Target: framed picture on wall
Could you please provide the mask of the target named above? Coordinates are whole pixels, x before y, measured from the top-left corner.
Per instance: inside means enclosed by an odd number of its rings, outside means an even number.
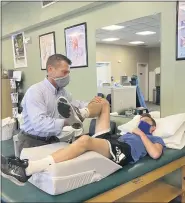
[[[80,24],[65,28],[64,32],[65,36],[66,55],[72,62],[71,68],[78,68],[87,67],[88,65],[88,57],[87,38],[87,25],[86,23],[82,23]]]
[[[20,32],[22,33],[19,33],[12,35],[12,45],[13,51],[14,67],[16,68],[20,68],[27,67],[27,58],[26,49],[24,41],[25,37],[24,39],[24,32]]]
[[[41,3],[42,8],[48,7],[49,6],[55,3],[56,3],[57,0],[52,1],[42,0]]]
[[[185,2],[180,1],[178,2],[177,3],[177,15],[176,32],[176,59],[179,60],[185,60]]]
[[[39,36],[39,40],[40,54],[41,66],[41,70],[46,70],[46,64],[48,57],[56,53],[55,38],[55,32],[50,32]]]

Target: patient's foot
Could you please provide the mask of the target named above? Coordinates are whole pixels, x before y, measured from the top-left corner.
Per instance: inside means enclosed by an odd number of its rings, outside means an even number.
[[[67,119],[69,123],[73,128],[78,129],[82,128],[83,126],[82,122],[84,121],[84,118],[82,117],[80,112],[78,108],[76,107],[75,107],[68,102],[66,98],[62,97],[59,97],[57,103],[57,108],[59,113],[62,117]]]
[[[20,160],[20,159],[16,157],[17,158],[9,157],[5,157],[1,155],[1,173],[3,177],[10,180],[16,184],[20,186],[22,186],[27,182],[30,177],[26,175],[26,170],[25,170],[28,166],[28,160]]]

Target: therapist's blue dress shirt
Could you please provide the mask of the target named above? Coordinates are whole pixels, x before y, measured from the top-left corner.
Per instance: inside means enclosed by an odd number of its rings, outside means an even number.
[[[60,134],[64,125],[64,120],[60,118],[58,113],[57,108],[56,102],[58,97],[63,96],[67,98],[69,102],[73,102],[72,101],[71,95],[67,93],[67,91],[63,88],[57,91],[57,89],[46,79],[36,84],[35,84],[28,89],[22,101],[22,105],[23,109],[22,113],[23,119],[23,123],[21,124],[20,129],[32,135],[37,135],[41,137],[51,136],[52,135],[56,135],[56,136]]]

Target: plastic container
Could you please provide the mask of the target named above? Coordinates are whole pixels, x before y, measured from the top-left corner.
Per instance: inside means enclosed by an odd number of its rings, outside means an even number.
[[[13,132],[15,124],[15,119],[11,119],[10,117],[7,118],[2,120],[2,130],[1,141],[8,140],[12,138],[13,134]]]

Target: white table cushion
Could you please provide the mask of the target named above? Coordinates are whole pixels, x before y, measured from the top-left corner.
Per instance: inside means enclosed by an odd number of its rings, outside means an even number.
[[[99,154],[91,151],[84,154],[74,159],[52,165],[42,172],[33,175],[29,180],[32,184],[49,194],[54,195],[60,194],[77,188],[82,186],[102,179],[113,173],[121,168],[120,166],[110,160]],[[22,159],[37,160],[41,159],[54,152],[59,149],[66,147],[69,144],[65,143],[58,143],[38,147],[30,148],[26,148],[22,150],[21,157]]]

